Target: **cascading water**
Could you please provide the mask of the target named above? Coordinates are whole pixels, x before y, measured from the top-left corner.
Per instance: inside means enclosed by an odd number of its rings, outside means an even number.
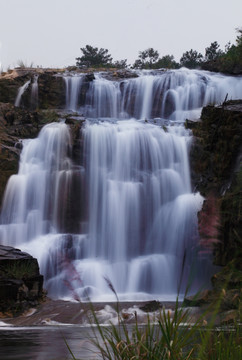
[[[21,103],[21,99],[23,94],[27,89],[31,81],[32,80],[28,80],[25,84],[18,89],[18,91],[15,101],[14,106],[19,107]]]
[[[75,76],[71,77],[65,77],[66,91],[66,107],[70,110],[76,111],[77,109],[78,98],[81,85],[82,81],[82,77],[78,76]]]
[[[71,139],[67,125],[60,123],[45,125],[37,138],[24,142],[18,174],[11,177],[8,183],[4,198],[0,229],[1,243],[17,246],[38,258],[41,270],[45,277],[45,284],[50,296],[67,298],[91,296],[93,300],[115,299],[105,278],[110,279],[121,300],[139,300],[153,298],[171,299],[175,297],[183,276],[184,284],[190,273],[194,272],[194,288],[198,288],[206,280],[204,268],[209,264],[198,255],[197,212],[203,200],[199,194],[192,194],[191,189],[187,149],[191,138],[183,126],[173,122],[162,127],[143,121],[125,118],[132,116],[139,120],[157,116],[184,119],[186,115],[208,101],[222,98],[226,95],[225,82],[234,92],[231,96],[239,97],[241,79],[185,70],[157,75],[148,73],[139,78],[113,82],[96,75],[96,79],[85,85],[84,76],[65,77],[66,87],[67,108],[89,116],[82,130],[83,160],[78,163],[71,158]],[[203,274],[198,273],[201,267]]]
[[[31,97],[30,101],[31,105],[31,107],[34,111],[37,108],[38,104],[38,77],[39,77],[38,75],[34,75],[34,76],[31,88]]]
[[[241,77],[226,76],[219,74],[215,74],[204,71],[190,70],[184,68],[179,70],[154,72],[148,71],[140,72],[138,77],[117,81],[108,80],[101,74],[96,74],[93,81],[85,82],[85,75],[73,76],[65,76],[67,96],[66,107],[70,110],[79,111],[89,118],[113,118],[126,119],[130,118],[141,119],[163,118],[178,121],[183,121],[187,118],[199,118],[202,107],[208,104],[215,104],[223,102],[228,93],[228,99],[237,99],[242,98]],[[69,99],[73,99],[71,103]]]

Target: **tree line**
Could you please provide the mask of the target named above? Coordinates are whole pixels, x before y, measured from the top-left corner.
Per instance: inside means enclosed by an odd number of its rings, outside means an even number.
[[[212,42],[205,50],[205,54],[204,56],[200,53],[192,49],[183,53],[180,59],[180,63],[176,62],[173,55],[167,55],[160,57],[159,52],[153,48],[149,48],[143,51],[140,51],[137,59],[133,65],[127,65],[127,59],[125,59],[113,62],[113,59],[108,49],[100,48],[87,45],[80,49],[82,53],[81,57],[76,58],[76,66],[80,68],[88,68],[92,67],[96,68],[100,67],[124,69],[128,67],[135,69],[156,69],[161,68],[176,69],[182,67],[186,67],[192,69],[198,68],[215,71],[219,71],[233,73],[242,73],[242,28],[240,28],[236,30],[238,34],[236,40],[236,44],[233,45],[229,42],[225,47],[224,51],[220,49],[220,46],[217,41]]]

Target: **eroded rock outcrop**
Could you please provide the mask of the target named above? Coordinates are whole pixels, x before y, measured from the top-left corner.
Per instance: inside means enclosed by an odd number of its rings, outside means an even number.
[[[39,272],[39,268],[37,260],[28,254],[9,246],[0,245],[0,313],[6,313],[16,315],[26,310],[30,307],[36,306],[44,297],[43,286],[43,277]]]

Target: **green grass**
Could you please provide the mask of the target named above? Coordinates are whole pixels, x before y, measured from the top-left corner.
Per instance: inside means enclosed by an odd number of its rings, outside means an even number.
[[[115,325],[110,322],[109,326],[102,326],[95,311],[94,305],[90,302],[91,312],[92,317],[90,321],[92,332],[92,336],[90,340],[92,347],[90,358],[93,358],[94,355],[103,360],[238,360],[242,359],[242,336],[241,327],[239,323],[234,322],[230,327],[216,328],[215,323],[219,313],[223,295],[223,291],[217,301],[208,307],[201,316],[194,320],[188,308],[180,305],[177,298],[174,311],[166,311],[163,307],[158,316],[158,321],[154,319],[151,315],[147,315],[147,321],[146,325],[140,325],[135,312],[135,323],[131,325],[126,323],[122,316],[120,309],[120,304],[115,290],[110,282],[106,279],[109,287],[114,293],[117,299],[117,304],[118,324]],[[66,342],[68,349],[73,360],[77,359]],[[210,319],[209,323],[204,319],[208,317],[208,313]]]
[[[92,327],[93,333],[92,343],[103,360],[171,360],[238,360],[242,358],[242,340],[241,327],[237,324],[229,328],[216,329],[213,325],[213,321],[216,315],[216,311],[212,316],[211,323],[207,324],[203,319],[203,315],[193,324],[188,310],[182,307],[180,309],[177,301],[173,315],[164,309],[160,313],[158,323],[153,323],[148,315],[147,318],[147,325],[143,326],[139,325],[136,316],[134,326],[127,325],[120,316],[118,326],[112,324],[108,327],[102,327],[93,311],[95,327]]]

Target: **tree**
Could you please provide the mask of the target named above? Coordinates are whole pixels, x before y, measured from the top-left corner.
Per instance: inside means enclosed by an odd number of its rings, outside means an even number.
[[[219,71],[235,74],[242,74],[242,28],[241,28],[236,29],[236,30],[238,34],[236,40],[236,45],[227,44],[225,49],[225,53],[216,60],[216,64]]]
[[[86,45],[86,47],[84,48],[80,48],[83,54],[81,57],[76,58],[77,62],[76,61],[76,66],[81,67],[87,67],[94,66],[92,67],[104,66],[108,66],[112,65],[112,58],[107,49],[103,49],[103,48],[98,49],[97,47],[93,47],[90,45]]]
[[[237,35],[236,42],[238,47],[242,47],[242,28],[237,28],[236,30],[238,34],[239,32],[239,35]]]
[[[156,68],[161,68],[174,69],[179,68],[179,64],[174,60],[174,56],[172,55],[166,55],[159,59],[155,65]]]
[[[227,44],[226,42],[225,49],[225,54],[228,52],[231,47],[231,43],[230,40]]]
[[[203,58],[202,54],[197,52],[197,51],[192,49],[189,51],[184,52],[180,60],[180,62],[181,66],[182,66],[193,69],[194,68],[198,67],[201,63]]]
[[[147,49],[139,52],[139,59],[136,60],[133,66],[135,68],[153,68],[154,65],[157,61],[159,57],[159,55],[158,51],[153,49],[154,48],[149,48]]]
[[[216,40],[215,42],[212,42],[210,46],[205,49],[205,61],[214,61],[218,59],[223,53],[223,52],[220,48],[219,50],[220,45],[219,45]]]
[[[127,68],[128,64],[127,66],[127,59],[122,59],[124,60],[119,60],[114,62],[113,65],[114,67],[119,69],[123,69]]]

